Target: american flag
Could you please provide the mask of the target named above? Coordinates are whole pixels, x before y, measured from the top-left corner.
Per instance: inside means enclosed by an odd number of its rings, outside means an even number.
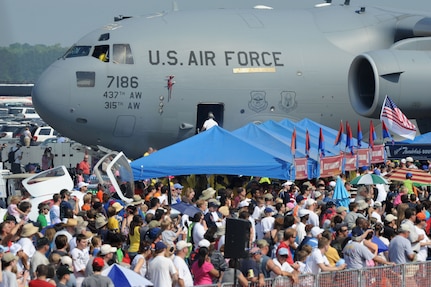
[[[390,98],[386,96],[381,112],[380,116],[380,120],[384,122],[387,128],[393,132],[403,137],[414,140],[416,133],[416,126],[410,122],[410,121],[402,112]]]

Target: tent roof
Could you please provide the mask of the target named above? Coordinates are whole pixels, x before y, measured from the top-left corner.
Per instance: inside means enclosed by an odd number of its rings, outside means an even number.
[[[431,132],[429,132],[415,137],[415,139],[413,140],[408,139],[401,141],[401,143],[418,144],[430,144],[431,142]]]
[[[248,143],[240,138],[221,128],[216,126],[195,136],[160,150],[148,156],[135,160],[131,164],[135,180],[173,175],[204,174],[211,174],[256,175],[274,178],[285,179],[289,179],[291,164],[272,153],[270,153]]]

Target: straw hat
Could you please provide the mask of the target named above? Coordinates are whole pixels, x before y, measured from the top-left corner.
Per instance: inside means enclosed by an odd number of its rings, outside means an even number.
[[[133,200],[131,204],[132,205],[138,205],[143,203],[145,201],[143,200],[142,199],[140,195],[135,195],[133,196]]]
[[[104,216],[97,216],[95,221],[95,225],[96,229],[99,229],[106,225],[108,222]]]
[[[213,197],[216,192],[213,188],[210,187],[206,189],[207,190],[202,191],[202,194],[199,199],[206,200],[207,200]]]
[[[82,226],[86,227],[88,225],[88,221],[84,221],[84,220],[82,216],[76,216],[77,226]]]
[[[78,221],[77,220],[72,218],[68,218],[66,222],[63,225],[67,227],[76,227],[74,226],[78,225]]]
[[[31,223],[28,223],[23,226],[21,234],[21,237],[30,237],[30,236],[39,232],[39,228],[35,226]]]
[[[113,203],[111,206],[114,207],[117,213],[123,209],[123,206],[118,202]]]

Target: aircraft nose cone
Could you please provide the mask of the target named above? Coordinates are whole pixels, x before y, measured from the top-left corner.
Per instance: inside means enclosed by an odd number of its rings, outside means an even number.
[[[70,85],[65,71],[57,62],[52,65],[42,74],[32,90],[32,99],[35,109],[44,121],[50,124],[61,118],[59,115],[64,115],[64,108],[68,106],[68,99],[70,91]]]

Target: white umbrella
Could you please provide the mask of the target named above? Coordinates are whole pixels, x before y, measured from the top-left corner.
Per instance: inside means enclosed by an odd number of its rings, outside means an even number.
[[[354,185],[359,185],[363,184],[364,185],[383,184],[388,184],[388,181],[384,178],[378,175],[374,174],[364,174],[366,175],[359,176],[352,180],[350,183]]]
[[[102,275],[109,277],[113,282],[115,287],[140,287],[153,286],[152,282],[133,271],[129,269],[118,264],[113,264],[108,268],[102,271]]]

